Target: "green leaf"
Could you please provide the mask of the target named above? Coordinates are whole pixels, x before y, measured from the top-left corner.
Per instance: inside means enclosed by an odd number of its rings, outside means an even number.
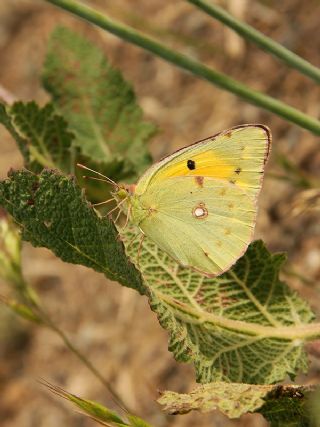
[[[180,267],[149,240],[145,237],[139,259],[139,265],[145,282],[149,288],[151,308],[156,312],[161,325],[169,332],[169,347],[178,361],[193,362],[196,368],[197,380],[203,383],[215,381],[241,382],[262,384],[280,381],[288,374],[293,377],[299,370],[306,371],[307,361],[303,347],[304,341],[320,335],[320,324],[308,325],[314,317],[308,305],[284,283],[279,280],[279,271],[285,259],[283,254],[270,254],[261,241],[253,242],[245,253],[229,271],[214,279],[209,279],[198,273]],[[127,248],[136,263],[139,243],[138,239]],[[123,237],[126,245],[132,240],[132,233],[129,229]]]
[[[245,254],[229,271],[212,280],[188,269],[183,269],[146,238],[140,252],[138,237],[132,242],[132,229],[122,235],[134,261],[142,271],[144,283],[139,273],[126,257],[123,245],[118,238],[117,230],[109,219],[99,217],[96,212],[86,201],[81,191],[71,178],[64,177],[53,171],[44,171],[39,177],[27,171],[13,172],[9,178],[0,184],[0,203],[11,213],[22,228],[24,238],[36,246],[46,246],[64,261],[81,264],[103,273],[109,278],[149,296],[151,307],[156,313],[161,324],[170,334],[169,347],[177,360],[195,364],[198,382],[222,381],[264,384],[280,381],[288,374],[292,377],[300,370],[306,371],[307,361],[303,346],[304,342],[320,336],[320,324],[310,324],[314,316],[308,305],[278,277],[285,256],[280,254],[271,255],[260,241],[252,243]]]
[[[310,396],[314,394],[316,386],[278,385],[256,385],[232,383],[217,382],[200,386],[188,394],[181,394],[169,391],[164,392],[158,401],[169,414],[184,414],[193,410],[198,410],[202,412],[207,412],[218,409],[230,418],[238,418],[242,415],[249,412],[259,412],[270,422],[272,427],[297,426],[309,426],[312,415],[308,409],[309,405]]]
[[[308,409],[313,422],[311,425],[313,427],[319,427],[320,425],[320,390],[318,386],[316,392],[311,395],[309,400]],[[309,425],[305,426],[309,427]]]
[[[51,36],[43,74],[44,87],[52,94],[54,102],[67,120],[76,137],[75,143],[80,149],[82,154],[97,163],[97,168],[110,176],[109,168],[114,168],[114,163],[123,167],[123,176],[141,174],[150,163],[150,156],[146,147],[146,143],[155,132],[155,126],[143,120],[142,111],[136,101],[135,95],[131,87],[123,78],[120,72],[111,66],[102,51],[92,43],[68,29],[63,27],[58,27]]]
[[[67,130],[67,125],[64,119],[55,113],[52,103],[41,108],[34,102],[23,103],[17,102],[10,106],[6,106],[0,103],[0,121],[7,129],[15,140],[24,158],[26,168],[35,172],[39,172],[45,167],[58,168],[66,173],[71,171],[70,147],[74,136]]]
[[[71,402],[83,411],[85,415],[86,415],[103,425],[115,427],[123,427],[127,426],[138,427],[150,427],[152,426],[137,416],[126,413],[127,420],[123,420],[117,413],[94,401],[81,398],[64,390],[61,388],[51,384],[46,381],[40,382],[45,386],[49,388],[50,391],[59,396]]]
[[[24,158],[26,165],[29,161],[29,153],[28,149],[27,142],[23,137],[24,136],[20,136],[19,131],[15,126],[13,122],[12,117],[10,112],[11,108],[0,102],[0,123],[1,123],[5,126],[12,136],[18,145],[19,148]]]
[[[313,413],[310,409],[311,403],[315,398],[319,397],[319,392],[320,390],[318,385],[297,386],[291,385],[281,385],[272,389],[264,399],[265,403],[257,412],[261,413],[270,423],[270,427],[318,427],[319,413]]]
[[[123,245],[117,238],[117,232],[112,222],[106,218],[101,219],[85,199],[80,189],[75,183],[73,178],[63,176],[54,171],[45,170],[38,176],[28,171],[22,171],[12,172],[7,180],[0,182],[0,204],[4,206],[22,228],[23,238],[29,241],[35,246],[43,246],[51,250],[64,261],[76,264],[81,264],[103,273],[110,279],[118,281],[126,286],[134,288],[141,293],[146,292],[139,273],[126,257]]]

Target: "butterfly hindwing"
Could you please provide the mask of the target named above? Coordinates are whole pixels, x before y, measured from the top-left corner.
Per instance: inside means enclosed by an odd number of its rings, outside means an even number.
[[[152,185],[152,192],[140,197],[142,205],[149,207],[154,211],[140,223],[140,227],[147,236],[156,242],[158,246],[183,265],[192,267],[208,275],[214,276],[220,274],[231,266],[243,253],[251,239],[254,225],[256,209],[254,201],[242,190],[234,185],[221,180],[210,178],[205,178],[199,181],[196,177],[173,177],[166,182],[166,191],[163,191],[162,185]]]

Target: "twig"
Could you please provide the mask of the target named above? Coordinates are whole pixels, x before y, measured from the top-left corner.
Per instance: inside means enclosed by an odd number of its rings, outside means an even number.
[[[187,1],[205,12],[212,17],[218,20],[236,32],[244,38],[252,42],[267,52],[270,53],[284,62],[289,66],[298,70],[303,74],[309,77],[319,84],[320,82],[320,69],[283,46],[249,25],[239,20],[238,20],[213,2],[209,3],[205,0],[187,0]]]
[[[320,122],[314,118],[276,99],[257,91],[253,90],[245,85],[231,78],[226,75],[206,66],[205,65],[169,48],[137,31],[108,17],[89,7],[72,0],[46,0],[46,1],[72,13],[97,26],[104,29],[121,38],[143,48],[183,69],[190,71],[191,73],[208,81],[213,84],[237,95],[250,103],[272,112],[320,136]]]

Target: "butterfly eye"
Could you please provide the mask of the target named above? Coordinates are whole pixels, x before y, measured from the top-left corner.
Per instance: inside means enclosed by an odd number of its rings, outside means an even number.
[[[191,160],[188,160],[187,162],[187,166],[189,170],[194,170],[196,167],[195,161]]]
[[[121,199],[122,199],[122,200],[127,198],[128,197],[128,193],[126,189],[124,188],[119,188],[117,192],[116,193],[117,196]]]

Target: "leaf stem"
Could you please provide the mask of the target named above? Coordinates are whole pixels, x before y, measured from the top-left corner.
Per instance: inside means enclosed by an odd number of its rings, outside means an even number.
[[[305,75],[309,77],[319,84],[320,82],[320,69],[283,46],[265,35],[251,26],[237,19],[222,8],[212,2],[210,3],[205,0],[187,0],[187,1],[205,12],[212,17],[218,20],[236,32],[245,39],[252,42],[267,52],[270,53],[284,62],[289,66],[296,69]]]
[[[307,129],[315,134],[320,135],[320,122],[314,118],[278,100],[253,89],[209,67],[178,52],[173,50],[135,30],[108,17],[91,8],[72,0],[46,0],[46,1],[72,13],[99,27],[104,29],[121,38],[143,48],[183,69],[187,70],[193,74],[209,82],[238,96],[248,102],[264,109],[270,111],[303,128]]]

